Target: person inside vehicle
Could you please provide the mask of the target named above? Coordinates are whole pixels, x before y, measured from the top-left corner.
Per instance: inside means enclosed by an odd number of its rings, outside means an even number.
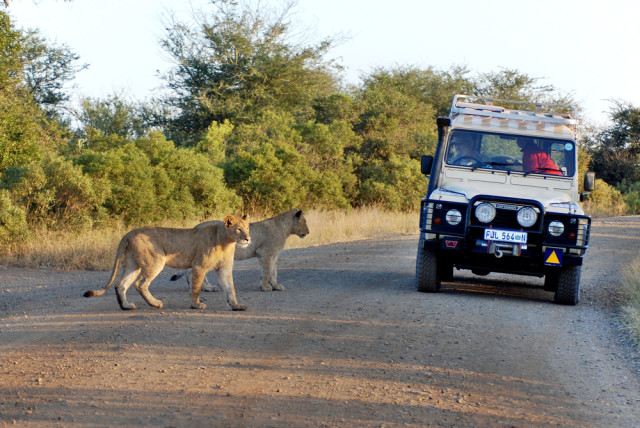
[[[525,137],[520,137],[516,140],[518,145],[522,151],[523,156],[522,161],[524,173],[541,173],[555,175],[562,175],[562,172],[551,158],[550,155],[542,150],[534,143],[533,138]]]
[[[482,163],[482,156],[479,151],[475,150],[472,141],[468,138],[457,136],[452,142],[453,151],[449,157],[451,163],[456,165],[471,166],[476,166]]]

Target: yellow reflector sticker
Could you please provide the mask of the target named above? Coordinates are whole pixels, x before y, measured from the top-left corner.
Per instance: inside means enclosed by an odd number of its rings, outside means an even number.
[[[545,250],[544,263],[545,265],[560,266],[562,265],[562,261],[563,249],[548,248]]]

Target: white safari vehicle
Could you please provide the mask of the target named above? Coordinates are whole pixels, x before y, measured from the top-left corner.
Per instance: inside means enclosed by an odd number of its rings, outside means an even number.
[[[582,259],[588,246],[591,218],[585,215],[579,203],[586,194],[578,191],[577,119],[574,107],[503,100],[456,95],[453,99],[449,117],[438,117],[438,145],[434,156],[422,156],[422,173],[430,177],[427,195],[421,202],[420,233],[416,269],[416,287],[421,292],[438,292],[442,280],[451,280],[455,269],[467,269],[478,275],[498,272],[544,277],[544,289],[555,293],[555,302],[574,306],[579,300]],[[585,193],[593,190],[595,175],[587,171],[584,182]]]

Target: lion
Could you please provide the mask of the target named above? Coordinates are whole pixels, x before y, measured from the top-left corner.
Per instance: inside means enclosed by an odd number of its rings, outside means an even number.
[[[205,309],[206,305],[200,302],[199,298],[202,282],[207,271],[211,269],[215,270],[225,292],[227,301],[233,311],[246,311],[246,306],[237,303],[232,274],[236,244],[239,248],[248,246],[251,240],[247,215],[241,218],[230,215],[222,221],[215,222],[203,227],[187,229],[156,227],[146,227],[132,230],[121,239],[117,251],[110,281],[102,290],[89,290],[83,296],[90,297],[104,295],[113,282],[121,265],[123,270],[120,281],[116,286],[117,299],[122,310],[136,309],[135,305],[127,302],[126,293],[131,283],[151,307],[163,308],[163,302],[153,297],[148,289],[151,282],[166,266],[182,269],[191,268],[194,283],[191,289],[191,309]]]
[[[245,247],[236,247],[234,259],[241,260],[257,257],[262,267],[261,290],[266,291],[284,291],[285,287],[277,282],[277,260],[280,253],[283,249],[287,238],[291,235],[296,235],[303,238],[310,233],[302,210],[293,209],[274,217],[258,222],[250,224],[252,239],[251,243]],[[216,287],[209,284],[205,275],[203,287],[204,291],[218,291]],[[185,275],[189,271],[185,271],[173,276],[170,280],[174,281]],[[196,228],[205,227],[217,221],[210,221],[199,224]]]

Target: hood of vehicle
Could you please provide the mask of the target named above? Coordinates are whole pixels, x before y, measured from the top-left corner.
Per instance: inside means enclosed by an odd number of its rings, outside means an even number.
[[[492,195],[517,199],[525,199],[540,202],[547,210],[553,202],[553,204],[571,203],[572,199],[569,191],[565,189],[559,189],[551,187],[544,187],[507,184],[465,181],[467,182],[451,182],[445,183],[431,195],[431,199],[443,199],[448,200],[457,199],[461,202],[466,202],[478,195]]]

